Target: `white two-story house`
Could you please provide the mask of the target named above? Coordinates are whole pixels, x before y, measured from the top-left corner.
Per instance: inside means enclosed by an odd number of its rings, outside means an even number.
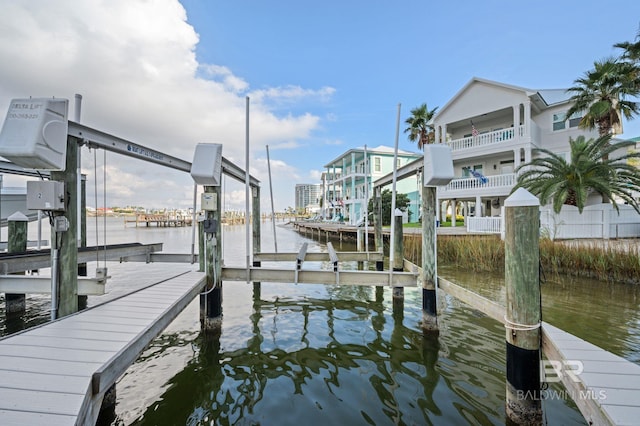
[[[534,148],[544,148],[560,154],[569,154],[569,139],[582,135],[588,138],[597,138],[597,131],[586,131],[577,127],[581,117],[566,117],[566,111],[570,108],[569,96],[564,89],[544,90],[529,89],[474,77],[449,101],[440,109],[431,122],[435,130],[436,142],[451,146],[455,177],[447,186],[438,187],[439,216],[443,221],[445,216],[455,211],[466,216],[499,216],[504,201],[516,183],[515,171],[520,165],[531,161]]]
[[[364,214],[368,200],[373,196],[373,181],[393,171],[394,148],[381,145],[375,148],[360,148],[350,149],[324,166],[326,170],[324,175],[327,179],[324,183],[325,190],[323,209],[326,219],[340,214],[349,224],[355,224],[364,219]],[[408,195],[410,202],[409,209],[410,215],[415,222],[419,213],[419,203],[417,199],[419,192],[419,185],[417,180],[406,180],[397,183],[397,191]],[[401,167],[417,159],[422,158],[420,154],[399,150],[397,157],[397,168]]]

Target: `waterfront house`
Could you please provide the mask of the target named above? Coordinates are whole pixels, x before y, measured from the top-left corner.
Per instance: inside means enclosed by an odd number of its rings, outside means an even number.
[[[520,165],[531,161],[534,148],[544,148],[563,155],[569,155],[569,139],[582,135],[589,139],[598,137],[596,130],[590,131],[578,128],[580,116],[567,117],[566,112],[571,105],[565,89],[541,90],[526,88],[474,77],[459,92],[440,109],[431,122],[435,130],[436,142],[451,146],[455,177],[448,185],[437,188],[437,196],[439,204],[438,215],[443,218],[448,212],[457,211],[465,216],[485,217],[500,216],[503,204],[516,182],[515,171]]]
[[[393,171],[394,148],[382,145],[375,148],[360,148],[350,149],[324,166],[326,170],[323,182],[323,217],[332,218],[341,215],[347,223],[354,225],[363,220],[367,202],[373,195],[373,181]],[[407,218],[416,221],[419,213],[419,184],[417,179],[407,179],[397,183],[397,192],[407,194],[410,200]],[[397,167],[401,167],[421,157],[420,154],[399,150],[397,157]]]

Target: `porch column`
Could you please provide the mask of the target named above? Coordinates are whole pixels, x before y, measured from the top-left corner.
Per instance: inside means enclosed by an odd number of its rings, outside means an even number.
[[[357,171],[355,154],[353,151],[351,154],[351,196],[350,198],[352,202],[350,205],[349,218],[349,224],[355,224],[354,215],[355,217],[356,209],[355,200],[357,199],[355,186],[356,174]]]
[[[447,141],[447,127],[446,123],[442,125],[442,143],[446,143]]]
[[[514,141],[519,142],[521,138],[518,130],[520,119],[520,104],[515,104],[517,105],[512,106],[513,112],[513,117],[514,137]]]
[[[481,213],[482,208],[481,201],[481,196],[479,195],[476,196],[475,207],[475,217],[482,217],[482,211]]]
[[[527,100],[524,104],[524,136],[526,137],[530,137],[532,133],[531,132],[531,102]]]
[[[524,148],[525,159],[524,162],[527,163],[528,163],[531,161],[532,157],[532,151],[530,147]]]
[[[520,150],[519,148],[513,150],[514,166],[514,172],[520,165]]]
[[[435,208],[436,218],[437,223],[439,223],[441,220],[441,206],[442,200],[436,198]]]
[[[456,216],[457,200],[453,198],[452,203],[451,222],[451,226],[454,227],[456,227]]]

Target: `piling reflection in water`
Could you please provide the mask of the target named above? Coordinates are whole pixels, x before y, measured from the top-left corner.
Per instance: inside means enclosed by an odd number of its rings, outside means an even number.
[[[441,299],[444,325],[439,336],[422,334],[419,322],[420,314],[419,293],[413,290],[406,293],[406,310],[391,313],[391,290],[354,287],[332,287],[326,289],[326,297],[266,297],[253,293],[249,333],[244,345],[237,345],[236,324],[223,328],[220,337],[202,334],[182,336],[192,345],[194,355],[182,370],[169,378],[164,391],[138,418],[136,425],[176,424],[297,424],[303,420],[309,424],[504,424],[504,330],[501,325],[447,298]],[[580,416],[560,402],[553,410],[555,416],[580,425]],[[163,348],[155,344],[147,350],[142,363],[162,364]],[[157,342],[167,348],[181,345],[175,338]],[[273,294],[266,284],[260,292]]]

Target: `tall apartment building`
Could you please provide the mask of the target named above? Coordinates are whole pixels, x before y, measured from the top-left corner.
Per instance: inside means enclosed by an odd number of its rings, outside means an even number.
[[[322,195],[322,184],[296,184],[295,189],[295,208],[297,212],[313,213],[319,211]]]

